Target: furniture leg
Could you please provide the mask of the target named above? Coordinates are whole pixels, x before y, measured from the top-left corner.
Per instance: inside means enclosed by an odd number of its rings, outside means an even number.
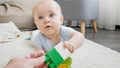
[[[92,20],[91,22],[94,30],[94,33],[97,33],[97,29],[96,20]]]
[[[80,22],[81,32],[85,37],[85,23],[87,23],[83,20],[81,21]]]
[[[71,27],[72,21],[73,20],[68,20],[67,25],[69,27]]]

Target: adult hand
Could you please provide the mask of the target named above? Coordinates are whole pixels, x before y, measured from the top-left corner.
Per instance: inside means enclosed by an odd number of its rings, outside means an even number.
[[[45,59],[44,52],[42,51],[36,51],[36,52],[23,56],[21,56],[11,59],[5,67],[6,68],[40,68],[38,67],[43,68],[47,67],[44,63]]]

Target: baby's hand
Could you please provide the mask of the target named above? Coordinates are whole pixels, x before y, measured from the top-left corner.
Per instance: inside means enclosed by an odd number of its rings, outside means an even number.
[[[64,47],[67,48],[72,54],[74,51],[74,47],[71,42],[68,41],[64,41],[66,42],[62,42],[64,43]]]

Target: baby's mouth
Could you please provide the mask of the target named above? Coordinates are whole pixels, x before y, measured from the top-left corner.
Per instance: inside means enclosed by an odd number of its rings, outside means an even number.
[[[47,26],[44,28],[50,28],[52,26]]]

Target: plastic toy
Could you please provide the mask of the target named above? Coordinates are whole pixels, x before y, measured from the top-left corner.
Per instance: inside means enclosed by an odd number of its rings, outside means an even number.
[[[46,64],[48,64],[48,68],[57,68],[58,67],[58,68],[63,68],[64,65],[64,68],[69,68],[69,64],[71,64],[71,62],[68,61],[71,60],[71,58],[68,58],[70,56],[70,53],[68,49],[63,47],[63,43],[61,42],[53,48],[49,52],[47,52],[45,56],[46,56],[46,61],[45,62]],[[64,62],[66,60],[66,62]],[[68,58],[68,59],[67,58]],[[67,59],[67,60],[66,59]],[[63,62],[64,62],[64,63]],[[60,66],[59,66],[60,65]]]

